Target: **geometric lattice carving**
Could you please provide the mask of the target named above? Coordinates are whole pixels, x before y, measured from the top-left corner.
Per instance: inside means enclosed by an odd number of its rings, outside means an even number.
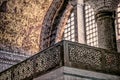
[[[35,64],[37,64],[35,66],[36,72],[40,72],[46,70],[50,68],[55,67],[55,65],[57,65],[59,63],[60,59],[60,46],[47,50],[36,56]]]
[[[32,76],[33,72],[33,60],[28,60],[24,62],[19,65],[16,66],[13,71],[13,75],[14,79],[12,80],[21,80],[26,78],[30,76]]]
[[[118,69],[117,65],[118,67],[118,59],[117,55],[108,53],[106,53],[104,54],[105,58],[104,61],[105,59],[105,66],[104,66],[106,71],[109,71],[109,69],[114,70],[112,71],[117,71]]]
[[[0,74],[0,80],[31,80],[31,79],[41,75],[44,73],[48,72],[49,71],[54,69],[52,68],[55,68],[63,66],[74,67],[74,68],[91,70],[95,71],[99,71],[107,73],[120,75],[120,54],[112,52],[110,52],[106,50],[85,45],[68,41],[64,41],[59,43],[45,50],[18,64],[1,73]]]
[[[87,65],[89,66],[87,67],[92,66],[96,68],[101,69],[101,52],[99,50],[95,50],[94,48],[94,50],[91,48],[84,46],[86,47],[77,45],[69,44],[68,45],[68,49],[71,63],[72,62],[77,63],[81,63],[81,65],[84,64],[82,65]]]
[[[11,77],[11,70],[7,70],[9,71],[5,71],[4,73],[0,74],[0,80],[12,80]]]
[[[14,66],[6,71],[1,73],[0,76],[0,80],[25,80],[23,79],[27,80],[32,79],[34,74],[40,73],[40,75],[43,71],[47,71],[47,70],[57,66],[59,65],[60,61],[61,46],[60,45],[56,45],[56,46],[51,47],[45,50],[34,56],[33,56],[30,58]]]

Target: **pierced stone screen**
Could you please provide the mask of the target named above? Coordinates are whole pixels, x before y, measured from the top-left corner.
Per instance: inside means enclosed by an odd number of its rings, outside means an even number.
[[[95,21],[95,15],[93,10],[89,5],[85,5],[85,20],[86,34],[87,44],[91,46],[95,46],[98,47],[98,38],[97,29],[97,25]]]
[[[75,41],[75,25],[74,20],[75,22],[74,18],[74,14],[75,16],[74,12],[71,12],[71,14],[69,18],[65,27],[64,34],[64,38],[62,39],[66,40]]]

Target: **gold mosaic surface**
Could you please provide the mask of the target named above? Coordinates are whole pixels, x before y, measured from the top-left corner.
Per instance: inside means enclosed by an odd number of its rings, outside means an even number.
[[[39,51],[40,36],[41,26],[45,15],[51,4],[53,0],[0,0],[0,48],[3,49],[1,48],[8,50],[10,49],[15,51],[16,50],[20,50],[22,52],[27,52],[31,54],[35,53]]]

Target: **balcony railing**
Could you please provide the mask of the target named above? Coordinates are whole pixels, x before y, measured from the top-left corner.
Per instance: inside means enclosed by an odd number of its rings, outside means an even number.
[[[54,69],[58,68],[62,66],[74,67],[74,68],[90,70],[100,72],[107,73],[111,74],[120,75],[120,54],[118,53],[112,52],[102,49],[89,46],[82,44],[77,43],[68,41],[62,41],[50,47],[31,57],[22,62],[17,64],[6,70],[1,73],[0,74],[0,80],[30,80],[48,72]]]

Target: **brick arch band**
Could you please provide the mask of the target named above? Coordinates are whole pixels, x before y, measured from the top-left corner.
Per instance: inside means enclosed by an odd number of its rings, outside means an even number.
[[[40,49],[42,50],[56,43],[57,42],[58,42],[62,39],[62,35],[64,31],[65,24],[67,23],[67,20],[69,16],[71,11],[73,8],[73,7],[70,1],[62,0],[53,0],[53,1],[47,13],[46,14],[46,15],[43,22],[41,31],[40,40]]]

